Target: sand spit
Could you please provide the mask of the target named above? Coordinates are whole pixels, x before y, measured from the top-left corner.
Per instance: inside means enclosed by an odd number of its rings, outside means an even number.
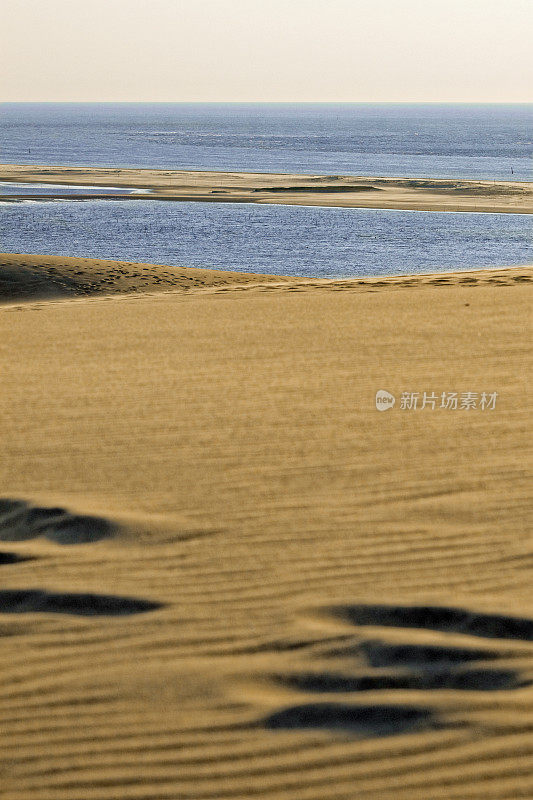
[[[2,800],[464,800],[514,800],[533,796],[533,542],[531,536],[531,460],[527,445],[533,267],[380,279],[317,281],[246,276],[150,265],[124,265],[126,285],[105,283],[114,262],[10,255],[3,269],[28,288],[25,301],[0,305],[2,452],[0,514],[0,775]],[[441,408],[441,392],[475,393],[475,408]],[[375,395],[381,388],[396,396],[396,405],[383,413],[376,410]],[[402,392],[419,393],[418,408],[401,409]],[[481,409],[481,392],[497,392],[496,407]],[[95,296],[77,295],[77,280],[95,284]],[[436,394],[437,403],[421,409],[423,392]],[[54,267],[70,291],[59,297]],[[159,285],[164,270],[177,284]]]
[[[356,176],[327,176],[261,173],[234,173],[170,170],[22,165],[0,165],[0,181],[110,187],[131,187],[150,190],[150,199],[185,201],[259,203],[415,210],[508,213],[533,213],[533,183],[460,180],[441,180]],[[135,201],[148,199],[146,194],[122,195],[95,198]],[[27,195],[5,195],[1,200],[12,201],[27,199]],[[91,195],[64,195],[69,199],[90,199]]]

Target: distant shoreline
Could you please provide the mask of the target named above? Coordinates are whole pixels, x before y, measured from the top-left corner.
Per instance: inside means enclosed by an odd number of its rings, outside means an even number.
[[[504,181],[437,179],[416,179],[401,177],[317,175],[179,170],[161,170],[142,168],[113,168],[2,164],[0,168],[0,181],[5,182],[110,188],[128,188],[150,190],[150,194],[92,194],[22,195],[0,195],[0,201],[71,199],[76,200],[100,199],[113,200],[135,200],[144,199],[191,202],[246,203],[445,212],[510,213],[533,214],[533,183]]]

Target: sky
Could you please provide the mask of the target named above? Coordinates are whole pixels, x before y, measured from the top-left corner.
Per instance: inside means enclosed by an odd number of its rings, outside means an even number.
[[[530,52],[533,29],[533,0],[0,0],[2,27],[2,63],[0,71],[0,101],[194,101],[467,102],[533,102],[533,59]]]

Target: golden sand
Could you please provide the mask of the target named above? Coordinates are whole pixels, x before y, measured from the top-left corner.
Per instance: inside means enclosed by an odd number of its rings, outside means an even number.
[[[533,213],[533,185],[529,182],[521,182],[421,179],[356,176],[334,176],[237,172],[233,173],[174,170],[132,169],[23,165],[0,165],[0,181],[110,187],[132,187],[151,190],[151,198],[161,200],[303,205],[416,210],[515,213]],[[132,200],[147,199],[144,194],[117,195],[115,199]],[[17,196],[7,195],[2,200],[14,200]],[[84,196],[81,188],[77,197]]]
[[[1,613],[0,774],[2,800],[513,800],[533,796],[533,547],[528,518],[531,467],[527,418],[533,269],[528,267],[381,279],[320,281],[37,256],[1,256],[0,317],[2,438],[0,524]],[[476,409],[401,409],[403,392],[478,392]],[[380,414],[373,401],[379,388],[397,396],[395,408]],[[498,392],[495,409],[479,409],[481,392]]]

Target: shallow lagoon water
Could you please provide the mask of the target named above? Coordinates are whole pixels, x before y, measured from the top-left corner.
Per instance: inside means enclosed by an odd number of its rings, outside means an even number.
[[[345,277],[400,274],[479,268],[492,265],[533,263],[532,215],[408,211],[245,204],[225,204],[190,202],[161,202],[145,199],[132,201],[87,200],[6,202],[1,204],[2,250],[8,252],[90,257],[185,266],[194,266],[262,273],[314,277]]]
[[[50,195],[51,197],[63,195],[92,194],[96,194],[100,195],[107,194],[120,194],[125,195],[141,193],[148,193],[149,190],[126,187],[122,187],[70,185],[42,183],[30,183],[0,182],[0,196],[5,195]]]

